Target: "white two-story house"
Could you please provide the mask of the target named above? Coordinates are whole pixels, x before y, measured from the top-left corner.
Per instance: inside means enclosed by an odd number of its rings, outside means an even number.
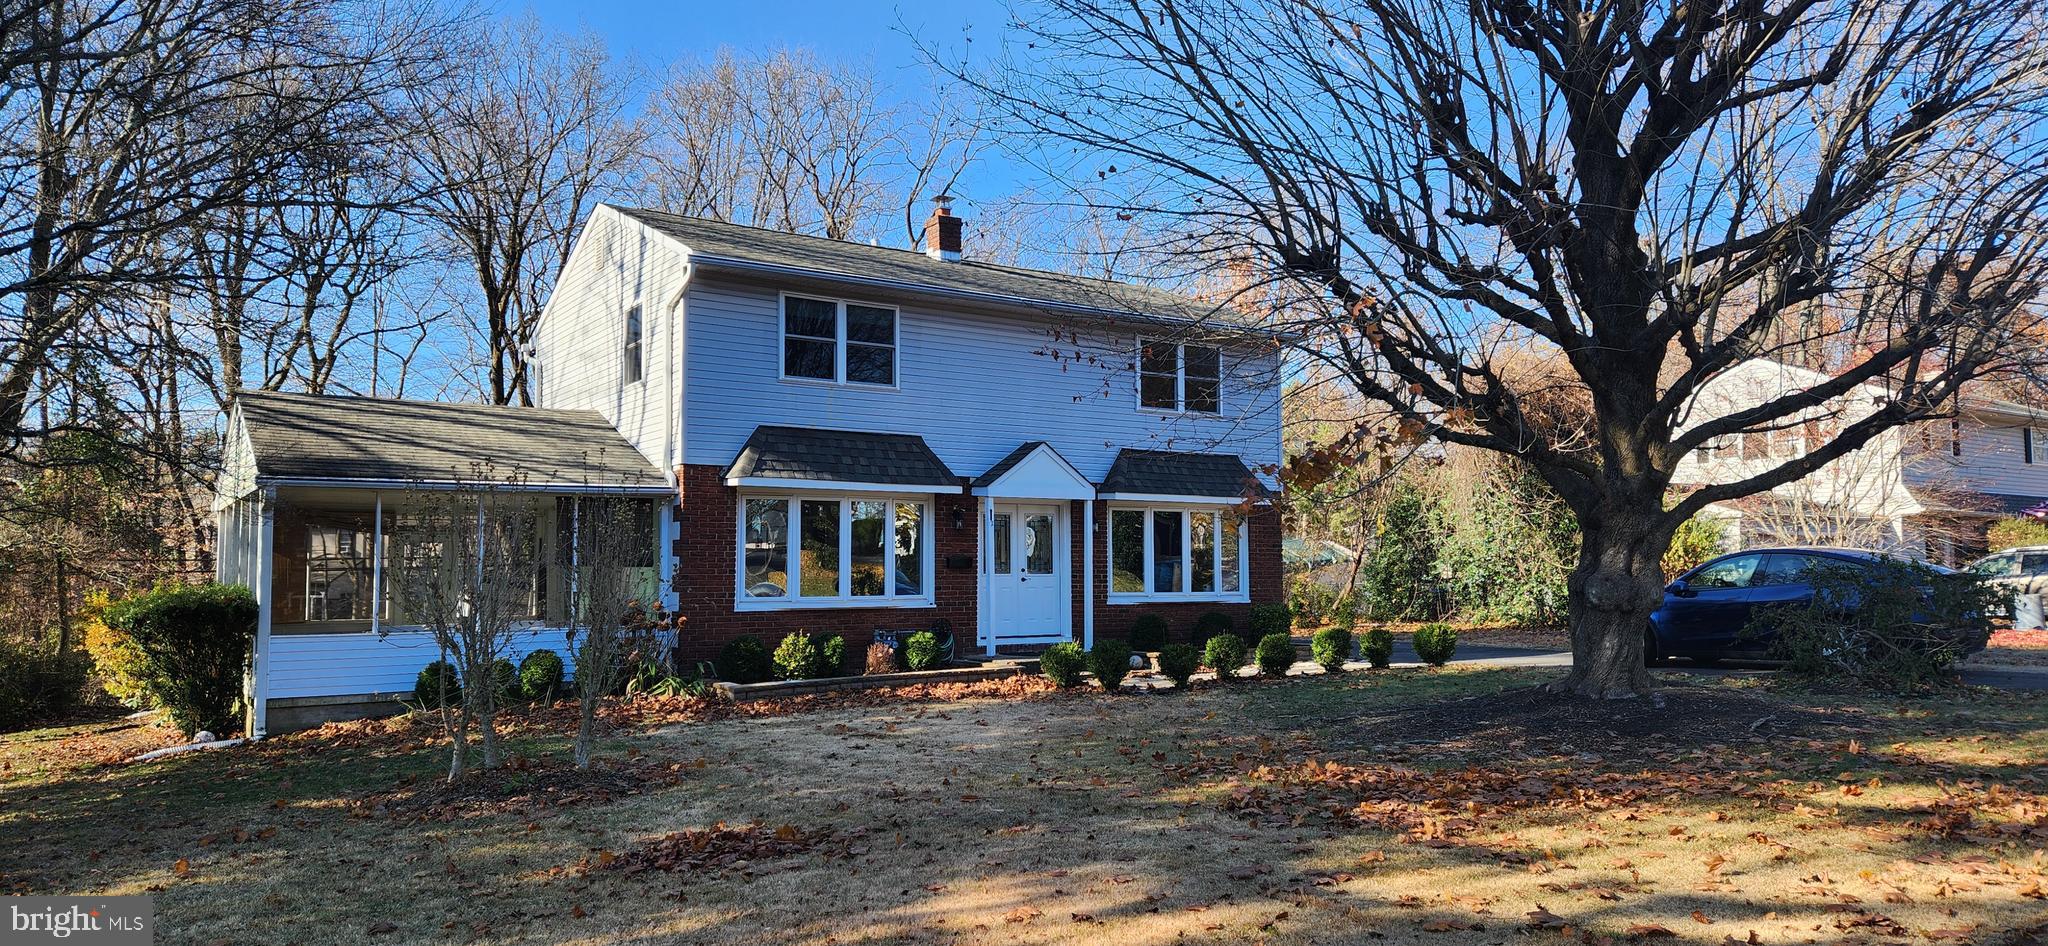
[[[896,250],[604,205],[586,222],[538,324],[531,353],[538,409],[263,394],[242,397],[231,416],[220,498],[222,579],[250,583],[263,605],[250,687],[255,729],[281,729],[387,705],[435,655],[430,634],[406,626],[391,604],[384,537],[403,496],[463,482],[467,470],[515,471],[534,498],[538,527],[528,635],[517,650],[563,647],[562,540],[586,502],[627,502],[648,539],[644,567],[667,608],[681,615],[680,658],[713,659],[728,640],[750,633],[771,647],[788,631],[844,635],[857,656],[875,633],[947,627],[963,652],[1123,635],[1139,614],[1161,614],[1182,637],[1206,611],[1222,611],[1243,626],[1253,603],[1281,601],[1280,520],[1273,501],[1281,455],[1281,342],[1238,311],[1142,286],[983,263],[962,256],[962,222],[940,202],[917,251]]]
[[[1845,545],[1883,550],[1948,565],[1962,564],[1984,551],[1985,529],[1990,523],[2048,503],[2048,412],[2001,400],[1965,396],[1955,416],[1890,430],[1805,478],[1762,495],[1708,508],[1727,523],[1726,542],[1736,548],[1764,545]],[[1682,461],[1673,480],[1678,485],[1725,482],[1752,475],[1799,456],[1888,401],[1889,393],[1879,384],[1867,384],[1774,430],[1720,438]],[[1815,385],[1826,377],[1810,369],[1759,359],[1741,364],[1706,383],[1691,405],[1696,419],[1715,417]]]

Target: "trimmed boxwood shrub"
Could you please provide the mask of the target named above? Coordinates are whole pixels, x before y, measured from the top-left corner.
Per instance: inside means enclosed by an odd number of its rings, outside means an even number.
[[[1178,688],[1185,690],[1190,686],[1190,678],[1201,666],[1201,656],[1192,645],[1182,643],[1171,643],[1160,650],[1158,660],[1161,672],[1174,682]]]
[[[1197,620],[1192,639],[1197,642],[1204,642],[1220,634],[1239,635],[1239,631],[1230,615],[1219,611],[1210,611],[1201,615]],[[1252,642],[1245,642],[1248,648]]]
[[[1419,658],[1431,667],[1442,667],[1454,655],[1457,643],[1457,634],[1450,625],[1440,621],[1423,625],[1414,632],[1412,644]]]
[[[782,680],[810,679],[814,677],[820,662],[821,652],[817,643],[806,631],[798,630],[786,635],[773,652],[772,659],[776,677]]]
[[[1245,662],[1246,650],[1244,643],[1234,634],[1220,634],[1208,639],[1204,651],[1204,663],[1217,672],[1219,679],[1232,680]]]
[[[1290,635],[1284,632],[1269,634],[1261,638],[1255,652],[1255,660],[1261,674],[1268,677],[1277,678],[1284,677],[1294,661],[1295,653]]]
[[[30,642],[0,637],[0,731],[8,731],[42,721],[61,717],[77,706],[86,684],[91,663],[86,655],[74,652],[66,653]]]
[[[1365,635],[1361,652],[1373,669],[1387,669],[1390,665],[1394,642],[1392,633],[1384,627],[1375,627],[1368,630]]]
[[[1099,638],[1089,653],[1089,663],[1104,691],[1115,692],[1129,672],[1132,649],[1124,641],[1112,638]]]
[[[1248,621],[1250,636],[1262,640],[1268,635],[1276,633],[1290,633],[1292,629],[1292,612],[1288,605],[1281,603],[1266,603],[1252,606]]]
[[[452,664],[444,660],[436,660],[422,668],[418,673],[413,691],[413,702],[425,709],[436,709],[460,706],[462,689],[458,673]]]
[[[1090,658],[1075,642],[1064,642],[1050,646],[1040,657],[1040,665],[1043,673],[1061,688],[1069,688],[1079,685]]]
[[[108,606],[104,620],[131,638],[144,655],[142,674],[148,692],[187,737],[205,729],[220,735],[240,729],[242,684],[255,631],[258,607],[254,596],[246,586],[208,584],[195,586],[163,585]]]
[[[939,639],[934,631],[919,631],[909,636],[904,643],[903,652],[903,662],[910,671],[920,671],[934,669],[938,666],[940,658]]]
[[[1148,613],[1139,616],[1131,626],[1128,637],[1130,650],[1140,652],[1158,652],[1170,641],[1170,625],[1163,616]]]
[[[772,667],[769,651],[759,639],[750,635],[743,635],[729,641],[722,647],[717,664],[718,673],[726,681],[743,684],[763,682],[769,678]]]
[[[1313,660],[1327,672],[1341,672],[1343,665],[1349,658],[1353,644],[1353,634],[1345,627],[1329,627],[1318,631],[1311,637],[1311,651]]]
[[[547,648],[529,652],[519,665],[519,681],[522,692],[529,702],[550,703],[562,692],[565,675],[565,667],[559,655]]]
[[[496,708],[502,708],[518,704],[522,699],[521,680],[518,668],[510,659],[501,657],[493,661],[490,670]]]
[[[844,671],[847,643],[842,635],[833,635],[824,639],[821,645],[819,662],[814,677],[834,677],[842,675]]]

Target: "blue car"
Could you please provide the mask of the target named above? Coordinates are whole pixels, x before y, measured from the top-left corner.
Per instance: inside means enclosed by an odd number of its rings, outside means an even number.
[[[1772,606],[1811,603],[1815,589],[1805,578],[1816,565],[1870,565],[1882,560],[1881,553],[1860,550],[1825,548],[1769,548],[1749,550],[1714,558],[1667,584],[1662,605],[1652,616],[1645,643],[1645,659],[1653,663],[1676,656],[1707,664],[1720,659],[1766,659],[1776,636],[1768,631],[1744,635],[1756,609]]]

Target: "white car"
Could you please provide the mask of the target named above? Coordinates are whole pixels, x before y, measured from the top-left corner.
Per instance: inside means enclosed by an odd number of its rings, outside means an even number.
[[[2002,550],[1982,558],[1968,566],[1968,571],[1985,577],[1991,584],[2010,591],[2014,596],[2025,595],[2048,596],[2048,546],[2029,546]]]

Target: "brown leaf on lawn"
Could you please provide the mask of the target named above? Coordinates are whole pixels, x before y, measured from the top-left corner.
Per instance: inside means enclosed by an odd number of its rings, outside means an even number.
[[[1042,915],[1042,910],[1027,905],[1016,908],[1004,915],[1005,922],[1014,924],[1028,922]]]
[[[580,904],[572,905],[571,916],[579,919],[587,917],[588,913]]]
[[[1075,912],[1070,914],[1072,921],[1078,923],[1093,923],[1097,920],[1092,914]]]
[[[2030,879],[2016,891],[2019,896],[2034,899],[2048,899],[2048,892],[2044,892],[2041,877],[2035,877]]]
[[[1543,905],[1538,904],[1535,909],[1526,914],[1527,926],[1542,928],[1558,928],[1564,926],[1566,922],[1563,918],[1556,915],[1547,910]]]
[[[369,926],[367,930],[369,935],[383,935],[395,932],[398,928],[396,924],[388,921],[380,921]]]
[[[1690,915],[1695,922],[1705,925],[1710,925],[1713,921],[1700,910],[1694,910]]]
[[[1629,926],[1626,931],[1628,935],[1643,938],[1676,937],[1675,933],[1668,928],[1658,924],[1650,923],[1640,923]]]
[[[183,877],[189,875],[191,869],[189,859],[181,857],[175,861],[173,867],[174,873],[178,876]]]
[[[1425,922],[1421,925],[1421,929],[1426,932],[1439,933],[1444,932],[1482,930],[1483,926],[1460,920],[1452,919],[1439,919]]]

